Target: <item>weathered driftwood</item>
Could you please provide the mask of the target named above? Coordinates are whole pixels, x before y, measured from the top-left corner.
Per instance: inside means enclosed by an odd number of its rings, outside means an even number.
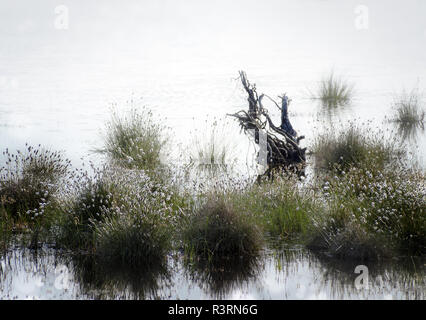
[[[255,141],[259,144],[259,131],[263,131],[266,135],[267,153],[267,169],[264,175],[271,177],[273,172],[277,171],[288,170],[290,169],[299,173],[303,173],[303,169],[306,161],[305,154],[306,148],[300,148],[299,143],[305,136],[298,136],[296,132],[289,121],[287,112],[289,100],[285,94],[280,97],[281,101],[281,107],[275,100],[264,94],[258,95],[255,84],[250,84],[244,71],[239,71],[240,79],[244,88],[248,95],[248,111],[242,110],[234,114],[229,115],[237,118],[242,128],[245,132],[255,129]],[[262,101],[265,97],[271,100],[277,108],[281,110],[281,124],[279,127],[275,126],[270,117],[267,109],[263,106]]]

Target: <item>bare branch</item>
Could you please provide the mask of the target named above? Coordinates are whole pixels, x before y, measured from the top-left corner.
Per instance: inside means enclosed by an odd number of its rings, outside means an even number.
[[[241,127],[245,130],[253,129],[265,131],[267,138],[267,147],[268,153],[267,158],[268,168],[265,174],[270,175],[272,171],[278,168],[284,169],[289,168],[303,168],[305,164],[305,156],[306,148],[299,148],[299,142],[304,136],[297,137],[296,133],[293,129],[289,121],[287,114],[287,108],[290,101],[286,95],[280,96],[282,103],[281,108],[276,101],[267,95],[263,94],[259,96],[256,89],[256,85],[249,82],[244,71],[239,72],[241,82],[248,95],[248,101],[249,105],[248,112],[243,110],[233,114],[227,114],[238,119]],[[268,113],[268,110],[263,106],[262,101],[264,97],[269,98],[282,113],[282,127],[275,126]]]

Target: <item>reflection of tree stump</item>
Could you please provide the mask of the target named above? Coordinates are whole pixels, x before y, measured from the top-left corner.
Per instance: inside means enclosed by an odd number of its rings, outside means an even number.
[[[287,112],[289,101],[288,97],[284,94],[281,98],[281,107],[273,99],[266,95],[262,94],[258,96],[255,84],[251,84],[247,79],[245,72],[241,71],[239,73],[242,84],[248,95],[248,100],[249,106],[248,111],[243,110],[231,115],[239,120],[241,127],[245,130],[255,130],[255,142],[259,144],[259,131],[263,131],[266,135],[267,153],[267,162],[268,168],[264,174],[271,178],[272,171],[286,170],[290,169],[299,173],[303,173],[303,169],[306,161],[305,156],[306,148],[299,148],[299,142],[305,136],[298,136],[296,132],[289,121]],[[281,123],[280,127],[276,127],[273,123],[266,108],[262,104],[262,100],[265,96],[269,99],[281,110]]]

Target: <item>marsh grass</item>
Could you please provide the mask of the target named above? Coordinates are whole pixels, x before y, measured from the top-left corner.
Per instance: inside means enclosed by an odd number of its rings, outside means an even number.
[[[393,107],[395,114],[391,121],[395,122],[398,126],[399,133],[401,134],[404,139],[409,138],[415,137],[416,133],[419,129],[424,130],[425,116],[425,111],[423,107],[423,101],[418,89],[414,89],[408,93],[405,91],[394,100]]]
[[[314,195],[301,187],[300,188],[298,176],[290,174],[279,176],[271,182],[253,185],[248,189],[240,193],[233,194],[232,200],[237,208],[242,211],[249,212],[253,215],[258,223],[266,233],[269,239],[274,240],[278,238],[282,241],[290,242],[298,240],[303,242],[303,239],[310,229],[311,220],[310,216],[320,208]]]
[[[235,147],[227,136],[227,130],[226,123],[222,126],[220,128],[216,119],[201,133],[195,133],[191,142],[189,157],[189,167],[209,171],[213,173],[217,171],[230,169],[236,164],[236,158],[233,152]]]
[[[9,246],[10,241],[12,237],[13,224],[10,217],[4,209],[4,208],[0,207],[0,253],[6,251]]]
[[[137,269],[141,267],[157,266],[163,264],[171,247],[171,230],[142,215],[135,215],[127,213],[121,216],[107,217],[105,221],[96,225],[95,228],[96,255],[101,263],[108,265],[113,265],[117,267],[124,266]]]
[[[181,203],[177,201],[171,190],[153,180],[143,170],[135,170],[112,166],[107,166],[101,169],[93,168],[94,174],[83,172],[76,178],[76,182],[69,194],[66,194],[62,212],[57,221],[57,233],[55,237],[58,246],[88,252],[95,255],[98,262],[117,266],[126,265],[138,268],[161,262],[172,247],[171,236],[176,229],[182,210],[176,209]]]
[[[53,199],[61,181],[67,176],[70,168],[70,161],[64,158],[61,153],[42,148],[39,144],[37,148],[26,145],[26,150],[22,152],[18,150],[16,154],[10,153],[7,149],[2,153],[6,160],[5,164],[0,170],[0,206],[16,223],[29,223],[33,221],[42,219],[46,208]]]
[[[352,166],[363,167],[367,167],[371,170],[381,169],[403,156],[403,150],[391,143],[382,135],[374,132],[368,128],[363,129],[353,124],[349,124],[349,127],[340,132],[330,131],[319,135],[315,140],[312,149],[314,155],[315,165],[317,169],[335,170],[343,171]]]
[[[322,246],[326,248],[334,255],[339,257],[360,258],[371,260],[396,254],[407,254],[420,255],[424,254],[426,247],[426,218],[425,214],[426,200],[425,177],[423,173],[412,169],[405,169],[396,166],[375,172],[371,172],[364,168],[351,168],[345,174],[332,178],[323,185],[328,210],[322,214],[314,217],[314,221],[319,237],[313,240],[311,247]]]
[[[393,104],[395,110],[395,114],[394,121],[401,123],[407,124],[424,123],[425,116],[425,112],[422,108],[422,99],[418,89],[414,89],[408,93],[405,91],[398,97],[395,100]]]
[[[341,77],[336,76],[334,72],[330,72],[327,76],[322,79],[321,80],[316,94],[311,94],[312,99],[319,99],[324,107],[329,108],[335,108],[340,106],[344,106],[349,105],[351,101],[354,93],[354,85],[345,80]]]
[[[206,204],[201,207],[192,214],[183,233],[183,238],[185,250],[189,255],[194,255],[206,259],[221,259],[225,257],[233,257],[257,255],[261,249],[262,245],[262,236],[259,229],[249,215],[235,210],[230,202],[228,204],[222,196],[214,195],[209,197]]]
[[[133,107],[128,112],[123,115],[119,115],[116,111],[112,110],[112,115],[110,120],[106,125],[106,129],[104,135],[104,147],[94,151],[105,154],[114,163],[125,168],[145,170],[152,173],[161,168],[164,164],[162,160],[164,156],[164,149],[168,139],[165,136],[163,127],[155,120],[152,112],[146,108],[137,109]]]
[[[52,236],[58,247],[63,247],[73,249],[90,250],[93,246],[93,226],[98,223],[104,220],[107,215],[114,211],[116,198],[119,198],[118,190],[109,178],[106,167],[99,169],[92,167],[92,174],[87,171],[79,170],[75,171],[72,179],[69,183],[68,187],[61,196],[57,204],[52,218],[54,227],[52,229]]]

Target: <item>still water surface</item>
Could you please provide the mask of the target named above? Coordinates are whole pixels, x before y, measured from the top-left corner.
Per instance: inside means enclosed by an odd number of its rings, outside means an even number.
[[[187,264],[179,257],[170,257],[167,268],[135,271],[118,270],[100,271],[92,261],[82,258],[71,259],[51,249],[45,249],[36,253],[26,250],[17,249],[6,254],[0,260],[0,299],[187,299],[422,299],[426,297],[425,262],[415,259],[402,262],[392,261],[381,264],[367,264],[368,272],[368,287],[356,287],[356,278],[360,276],[360,272],[355,273],[356,266],[365,264],[357,261],[341,263],[319,256],[300,248],[288,248],[277,251],[265,252],[263,257],[256,261],[232,264],[226,263],[210,268],[200,264]]]

